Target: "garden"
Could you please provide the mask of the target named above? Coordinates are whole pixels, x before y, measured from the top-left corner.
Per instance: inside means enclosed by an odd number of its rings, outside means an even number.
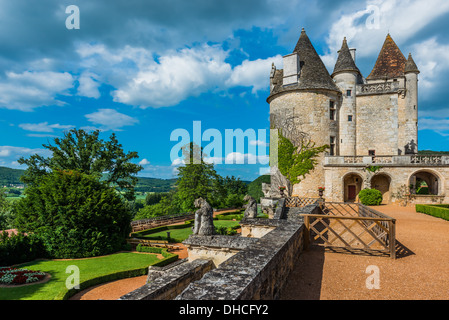
[[[148,240],[156,240],[167,241],[171,243],[180,243],[188,238],[192,234],[193,220],[189,220],[182,224],[154,228],[137,232],[131,234],[132,237]],[[243,218],[243,213],[239,211],[232,212],[216,215],[214,218],[214,224],[216,233],[222,235],[233,235],[237,234],[239,228],[240,229],[239,221]]]
[[[122,252],[106,256],[84,259],[68,259],[60,260],[56,259],[48,260],[37,260],[16,266],[15,269],[24,270],[22,269],[37,271],[41,274],[46,273],[50,274],[51,278],[48,282],[42,283],[31,284],[24,286],[16,286],[0,287],[0,300],[65,300],[81,290],[88,288],[94,285],[110,281],[131,277],[145,275],[147,271],[148,266],[153,265],[162,266],[173,261],[178,256],[170,253],[165,255],[163,259],[159,259],[155,254],[144,254],[132,252]],[[79,280],[80,290],[73,289],[69,290],[66,286],[66,280],[71,275],[67,271],[69,266],[75,266],[79,268]]]

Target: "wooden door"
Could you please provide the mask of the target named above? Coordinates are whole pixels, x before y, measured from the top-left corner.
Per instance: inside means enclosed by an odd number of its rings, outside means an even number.
[[[353,201],[355,200],[357,195],[356,190],[356,186],[354,185],[349,185],[348,188],[348,201]]]

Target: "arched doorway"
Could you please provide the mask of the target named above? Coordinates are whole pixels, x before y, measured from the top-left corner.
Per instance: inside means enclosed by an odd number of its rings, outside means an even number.
[[[418,171],[411,176],[409,183],[412,193],[426,195],[440,195],[440,179],[437,174],[435,174],[429,171]]]
[[[344,195],[344,202],[355,202],[359,193],[362,189],[362,185],[363,179],[359,174],[355,173],[350,173],[346,175],[345,175],[343,179],[343,183],[344,187],[343,189]]]
[[[378,190],[382,193],[383,199],[382,204],[387,204],[389,203],[391,199],[390,191],[391,177],[385,174],[376,174],[371,180],[371,187]]]

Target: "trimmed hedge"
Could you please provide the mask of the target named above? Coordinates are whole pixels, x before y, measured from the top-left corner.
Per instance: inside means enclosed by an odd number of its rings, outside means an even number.
[[[372,206],[376,206],[381,204],[383,199],[382,193],[379,190],[375,189],[363,189],[365,190],[361,190],[358,196],[359,196],[360,201],[363,205]]]
[[[418,204],[416,205],[415,206],[416,212],[418,212],[433,216],[439,218],[449,221],[449,205],[422,205]]]
[[[185,224],[175,225],[157,227],[149,229],[131,233],[131,237],[139,238],[149,234],[155,233],[168,230],[179,229],[183,229],[191,225],[193,226],[193,224],[194,220],[189,220],[184,223]]]
[[[65,290],[60,293],[54,300],[67,300],[71,297],[77,293],[81,291],[89,288],[96,285],[112,281],[128,278],[146,275],[148,274],[148,265],[147,267],[117,272],[84,281],[79,284],[80,289],[75,289]],[[157,248],[153,249],[160,249],[161,253],[165,258],[156,263],[151,265],[161,267],[165,266],[173,262],[178,260],[178,255],[170,253],[165,249]]]

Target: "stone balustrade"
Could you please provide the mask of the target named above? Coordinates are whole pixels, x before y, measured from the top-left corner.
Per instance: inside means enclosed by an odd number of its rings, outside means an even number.
[[[406,155],[404,156],[341,156],[325,157],[325,166],[361,166],[361,167],[370,165],[391,166],[415,166],[419,167],[426,166],[434,166],[449,165],[449,156],[433,155]]]

